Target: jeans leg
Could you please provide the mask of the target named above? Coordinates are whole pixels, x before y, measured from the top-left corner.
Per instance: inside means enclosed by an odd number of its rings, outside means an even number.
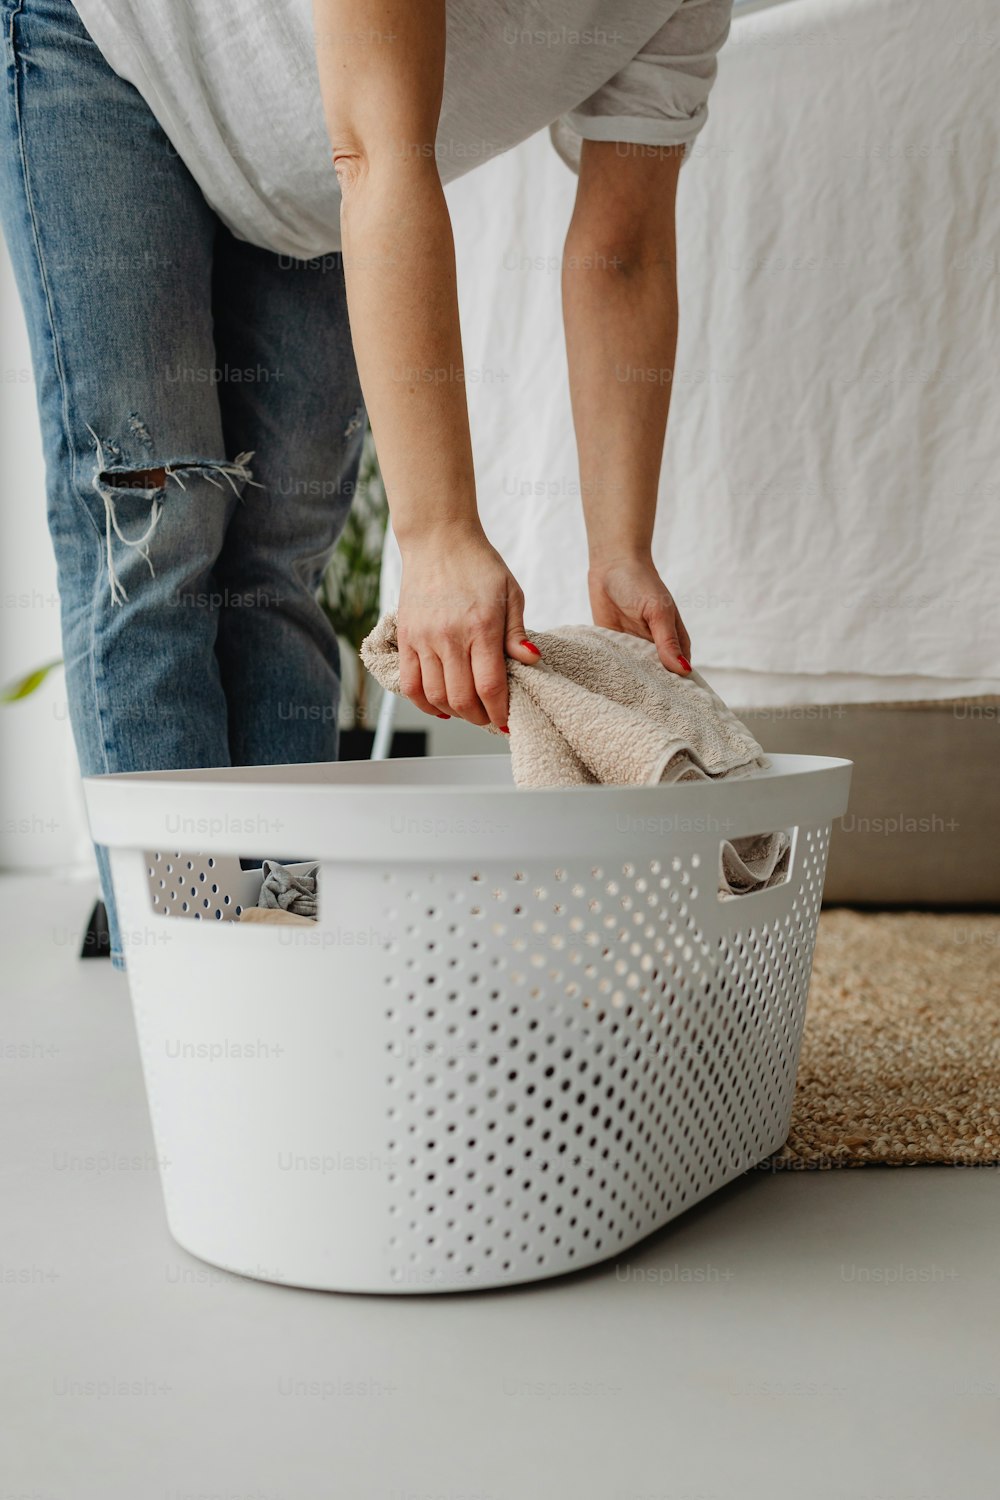
[[[223,427],[230,450],[252,449],[255,486],[246,488],[229,525],[217,572],[229,595],[220,612],[217,653],[228,702],[230,746],[234,764],[295,763],[336,759],[340,675],[336,636],[315,599],[317,586],[349,512],[363,440],[364,413],[348,323],[342,264],[339,254],[304,263],[254,247],[221,233],[216,257],[215,322],[219,363],[244,377],[219,386]]]
[[[47,468],[48,520],[56,554],[70,717],[83,774],[229,763],[226,700],[214,651],[218,624],[213,570],[248,470],[225,450],[214,370],[211,276],[217,220],[136,90],[108,67],[68,0],[19,0],[3,5],[5,82],[1,118],[0,210],[29,327]],[[104,852],[98,851],[116,961],[122,963],[122,946]]]

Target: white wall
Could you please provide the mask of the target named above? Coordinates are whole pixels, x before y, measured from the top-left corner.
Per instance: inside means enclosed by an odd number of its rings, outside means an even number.
[[[6,249],[0,239],[0,683],[6,684],[61,653],[54,561],[46,526],[44,472],[27,335]],[[56,671],[32,699],[0,707],[0,867],[28,869],[90,867],[91,861],[61,671]]]

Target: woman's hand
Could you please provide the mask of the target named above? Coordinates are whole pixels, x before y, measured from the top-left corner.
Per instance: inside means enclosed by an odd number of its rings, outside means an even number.
[[[587,575],[592,613],[595,624],[653,641],[663,666],[670,671],[683,676],[691,672],[689,657],[691,642],[676,605],[649,557],[622,559],[605,564],[592,564]]]
[[[508,699],[506,656],[530,665],[539,661],[539,650],[526,641],[523,620],[523,593],[503,561],[477,525],[452,522],[444,527],[431,528],[403,548],[403,572],[397,618],[402,692],[422,711],[440,717],[457,716],[479,726],[490,724],[507,733]]]

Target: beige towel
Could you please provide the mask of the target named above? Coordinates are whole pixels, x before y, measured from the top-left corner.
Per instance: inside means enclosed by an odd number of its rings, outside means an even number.
[[[510,751],[515,784],[534,787],[591,784],[645,785],[749,775],[769,765],[760,745],[695,670],[687,679],[665,671],[651,642],[596,626],[570,626],[530,636],[542,654],[538,664],[529,666],[508,658]],[[719,890],[738,895],[784,879],[789,843],[784,833],[768,833],[766,837],[739,839],[723,844]],[[396,615],[388,612],[362,644],[362,661],[378,682],[391,692],[400,692]]]
[[[242,912],[238,920],[245,923],[268,925],[316,925],[316,918],[303,916],[281,908],[247,907]]]

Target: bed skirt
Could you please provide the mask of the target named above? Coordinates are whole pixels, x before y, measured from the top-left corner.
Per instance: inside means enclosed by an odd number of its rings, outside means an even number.
[[[820,704],[739,710],[740,716],[768,752],[844,756],[855,763],[849,810],[833,829],[825,891],[826,904],[890,907],[1000,909],[1000,695],[919,703]]]

